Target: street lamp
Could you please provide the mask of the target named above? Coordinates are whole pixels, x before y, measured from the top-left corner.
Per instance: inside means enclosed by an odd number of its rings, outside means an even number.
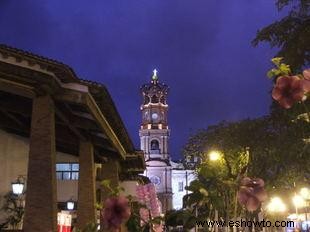
[[[294,198],[293,196],[292,200],[295,207],[295,211],[297,216],[298,216],[298,208],[304,207],[306,204],[305,200],[299,195],[298,196],[295,192]]]
[[[269,213],[270,211],[270,217],[274,219],[274,220],[278,220],[282,217],[284,212],[286,212],[287,208],[280,197],[272,197],[266,208]],[[277,230],[275,231],[278,231],[278,227]]]
[[[300,208],[305,206],[306,204],[306,203],[302,196],[298,195],[295,195],[292,199],[293,203],[296,208]]]
[[[67,202],[67,209],[69,210],[73,210],[75,205],[75,203],[72,198],[68,201]]]
[[[267,206],[267,210],[272,213],[282,213],[286,211],[286,206],[283,202],[281,198],[277,197],[273,197],[270,201],[268,205]]]
[[[18,176],[17,180],[11,183],[12,191],[13,195],[12,196],[12,212],[14,212],[14,219],[15,221],[10,225],[12,225],[14,229],[19,229],[22,225],[24,210],[23,210],[25,206],[25,196],[26,182],[26,178],[23,176]]]
[[[11,183],[13,194],[18,195],[19,195],[23,194],[25,186],[25,182],[23,177],[19,176],[16,181]]]
[[[310,190],[308,188],[304,187],[305,188],[301,188],[300,193],[301,196],[306,200],[310,200]]]
[[[310,190],[308,188],[304,187],[305,188],[301,188],[300,193],[301,197],[304,199],[305,203],[305,216],[306,230],[308,231],[309,226],[308,223],[308,208],[309,204],[308,203],[310,199]]]
[[[215,150],[211,150],[208,154],[208,160],[215,163],[216,162],[220,161],[220,160],[222,156],[222,155],[219,151]],[[214,218],[216,222],[218,219],[218,211],[215,207],[215,213]],[[219,226],[215,225],[215,232],[218,232],[218,227]],[[198,228],[196,224],[195,229],[195,231],[198,231]],[[196,209],[196,217],[197,215],[197,207]]]
[[[207,155],[209,156],[209,160],[212,161],[218,161],[221,157],[221,155],[219,151],[212,151]]]
[[[299,225],[299,219],[300,221],[298,210],[298,208],[304,207],[305,205],[305,200],[301,196],[296,194],[296,191],[295,194],[292,199],[292,201],[295,207],[295,212],[297,216],[298,223]]]

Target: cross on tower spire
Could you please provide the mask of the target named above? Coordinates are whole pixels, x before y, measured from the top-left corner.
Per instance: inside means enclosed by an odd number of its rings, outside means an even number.
[[[158,76],[157,75],[158,71],[155,69],[154,68],[153,73],[152,80],[155,81],[159,80],[158,79]]]

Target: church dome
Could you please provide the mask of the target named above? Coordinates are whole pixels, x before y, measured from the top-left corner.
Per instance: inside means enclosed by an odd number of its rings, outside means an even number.
[[[143,104],[146,105],[150,103],[155,104],[160,103],[166,105],[167,105],[167,96],[169,89],[169,88],[166,84],[162,83],[159,82],[157,74],[157,70],[155,69],[153,72],[151,83],[145,84],[141,87],[141,91],[143,95]]]

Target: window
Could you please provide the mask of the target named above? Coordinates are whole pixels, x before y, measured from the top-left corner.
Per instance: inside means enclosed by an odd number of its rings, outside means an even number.
[[[101,169],[99,166],[96,170],[96,180],[101,180],[102,179],[101,176]]]
[[[56,176],[58,180],[78,180],[79,178],[79,164],[77,163],[60,163],[56,164]]]
[[[183,182],[178,182],[178,191],[181,192],[183,191],[184,185],[183,187]]]
[[[99,205],[101,202],[101,189],[99,188],[100,189],[96,189],[96,201]]]
[[[150,129],[158,129],[158,125],[153,125],[153,123]]]
[[[151,143],[151,150],[159,150],[159,142],[156,140],[152,140]]]
[[[144,101],[144,103],[145,105],[149,103],[150,102],[150,98],[147,96],[145,96]]]
[[[166,104],[166,100],[165,97],[161,97],[160,100],[161,103]]]
[[[153,95],[151,99],[151,102],[154,103],[158,103],[159,102],[159,98],[155,95]]]

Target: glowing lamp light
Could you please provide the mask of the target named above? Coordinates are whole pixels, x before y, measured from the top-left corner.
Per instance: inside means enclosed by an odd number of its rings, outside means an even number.
[[[75,205],[75,203],[71,198],[67,203],[67,209],[69,210],[73,210]]]
[[[21,195],[23,193],[24,189],[24,183],[21,182],[19,178],[16,182],[12,182],[12,188],[13,194],[17,195]]]
[[[293,203],[297,208],[302,207],[306,205],[306,203],[302,196],[298,195],[295,195],[292,200],[293,200]]]
[[[310,199],[310,190],[307,188],[305,187],[300,190],[300,194],[303,198],[307,200],[308,199]]]
[[[281,198],[277,197],[273,197],[270,201],[271,202],[267,205],[267,209],[269,212],[276,213],[281,213],[286,211],[286,206],[283,202]]]
[[[216,161],[220,159],[221,155],[218,151],[211,151],[209,154],[209,159],[212,161]]]

